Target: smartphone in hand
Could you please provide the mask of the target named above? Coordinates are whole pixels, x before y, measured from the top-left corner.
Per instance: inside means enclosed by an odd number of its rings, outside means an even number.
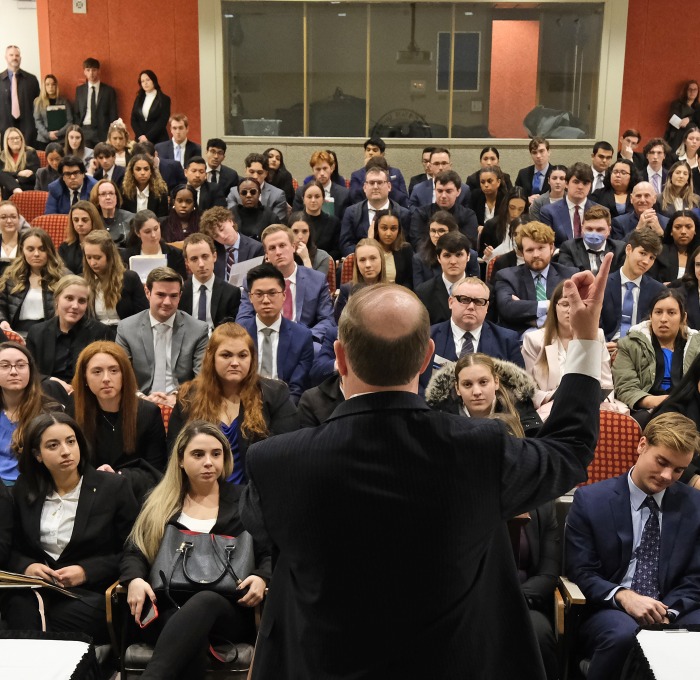
[[[147,598],[143,606],[141,614],[141,620],[139,625],[142,629],[146,627],[158,618],[158,611],[156,606],[151,600]]]

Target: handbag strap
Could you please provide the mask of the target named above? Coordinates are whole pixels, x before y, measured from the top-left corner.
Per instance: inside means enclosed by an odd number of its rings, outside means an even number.
[[[159,573],[163,586],[163,590],[166,597],[178,610],[180,607],[170,594],[170,583],[178,562],[181,558],[183,561],[183,570],[185,563],[185,557],[193,545],[187,541],[183,541],[178,549],[176,549],[174,558],[173,558],[170,569],[170,573],[167,576],[162,569]]]
[[[183,553],[183,571],[186,578],[191,582],[203,585],[214,585],[220,582],[228,572],[237,584],[242,583],[236,574],[230,562],[232,553],[235,548],[235,544],[226,546],[224,556],[216,540],[216,535],[209,533],[210,539],[212,556],[221,567],[221,572],[218,577],[208,581],[192,578],[188,571],[188,557],[193,544],[183,543],[186,547]]]

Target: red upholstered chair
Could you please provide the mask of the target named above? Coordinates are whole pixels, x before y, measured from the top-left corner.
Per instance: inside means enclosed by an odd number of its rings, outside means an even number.
[[[352,281],[354,258],[354,254],[349,254],[351,255],[346,256],[342,262],[342,266],[340,282],[341,285]]]
[[[295,191],[298,189],[299,185],[298,181],[296,179],[292,179],[292,183],[294,191]]]
[[[57,248],[65,239],[68,219],[68,215],[62,214],[49,214],[47,215],[41,215],[35,218],[31,223],[32,227],[37,227],[45,230]]]
[[[498,256],[494,257],[488,262],[486,270],[486,283],[490,283],[492,278],[493,272],[494,267]]]
[[[17,343],[21,345],[26,345],[26,343],[22,336],[15,332],[10,330],[5,330],[4,333],[8,341],[12,341]]]
[[[637,449],[642,432],[638,423],[630,416],[609,411],[600,411],[600,434],[594,458],[588,469],[588,481],[583,484],[590,484],[623,474],[629,470],[636,462],[638,456]]]
[[[46,152],[42,150],[36,150],[37,155],[40,163],[40,167],[47,167],[47,165]]]
[[[17,207],[20,213],[28,222],[32,223],[35,218],[44,214],[45,209],[48,196],[48,192],[42,191],[25,191],[21,193],[13,194],[10,199]]]
[[[334,260],[331,257],[329,260],[329,265],[327,277],[327,280],[329,288],[329,292],[332,298],[334,296],[336,289],[336,265]]]
[[[166,433],[167,435],[170,417],[172,413],[173,408],[168,405],[159,404],[159,406]]]

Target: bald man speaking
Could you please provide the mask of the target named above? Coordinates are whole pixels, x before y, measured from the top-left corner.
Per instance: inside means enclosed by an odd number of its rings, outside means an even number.
[[[371,286],[351,296],[340,322],[336,353],[346,399],[322,426],[272,438],[250,447],[247,459],[248,486],[241,505],[244,522],[257,539],[269,541],[280,552],[261,623],[252,675],[253,680],[397,679],[414,678],[437,680],[514,678],[540,680],[546,677],[519,584],[505,521],[562,494],[586,479],[586,469],[593,456],[598,430],[600,351],[597,330],[605,283],[612,259],[607,255],[596,278],[583,271],[565,284],[575,338],[568,350],[569,373],[561,380],[566,402],[556,402],[538,439],[522,440],[509,436],[502,422],[459,417],[431,411],[417,395],[419,375],[431,360],[433,349],[427,313],[413,292],[391,284]]]

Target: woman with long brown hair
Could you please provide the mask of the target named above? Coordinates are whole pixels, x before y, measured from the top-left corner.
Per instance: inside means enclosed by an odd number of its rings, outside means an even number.
[[[249,445],[274,434],[280,434],[298,429],[298,417],[287,387],[283,382],[258,376],[257,353],[252,339],[246,330],[238,324],[225,323],[214,330],[205,351],[200,374],[193,380],[182,387],[169,422],[168,441],[173,443],[184,423],[193,420],[203,420],[218,425],[231,445],[234,459],[233,483],[245,483],[245,455]]]
[[[120,320],[133,315],[148,308],[148,304],[142,283],[138,274],[125,268],[116,245],[106,230],[90,232],[85,238],[83,246],[83,275],[93,295],[94,312],[97,319],[114,330],[116,337],[116,326]]]
[[[152,211],[159,217],[166,217],[168,213],[168,187],[155,167],[153,160],[147,154],[137,154],[131,158],[127,166],[122,185],[122,205],[123,209],[133,213],[147,209]]]
[[[157,405],[137,396],[137,382],[129,359],[125,351],[114,342],[98,341],[87,346],[79,355],[73,380],[73,405],[71,410],[84,433],[92,452],[93,463],[98,470],[126,475],[138,501],[157,481],[166,464],[166,436],[160,409]]]
[[[58,246],[58,253],[66,267],[74,274],[81,275],[83,270],[83,242],[86,236],[94,230],[104,230],[104,224],[95,206],[90,201],[80,200],[71,207],[66,226],[65,241]]]

